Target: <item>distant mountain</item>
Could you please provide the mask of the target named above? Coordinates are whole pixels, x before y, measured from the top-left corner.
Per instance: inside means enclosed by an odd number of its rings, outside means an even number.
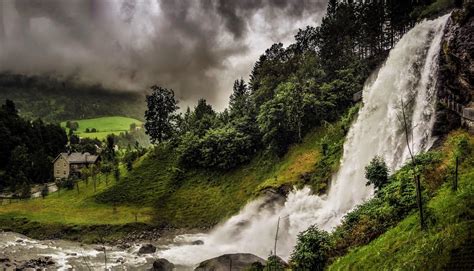
[[[118,115],[131,117],[142,120],[145,108],[145,97],[144,93],[114,91],[106,89],[98,85],[86,85],[77,83],[71,80],[62,80],[49,76],[35,76],[7,73],[0,73],[0,100],[10,99],[14,101],[22,116],[26,118],[41,118],[46,121],[51,122],[59,122],[72,119],[79,119],[113,115]]]

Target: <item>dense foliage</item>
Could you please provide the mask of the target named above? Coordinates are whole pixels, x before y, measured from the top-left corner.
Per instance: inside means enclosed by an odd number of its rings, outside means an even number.
[[[25,120],[19,116],[15,105],[12,101],[8,100],[1,106],[0,112],[0,188],[9,187],[13,189],[21,187],[26,187],[22,190],[29,190],[29,184],[36,183],[42,183],[52,179],[51,161],[62,151],[64,151],[67,140],[66,132],[59,125],[53,124],[46,124],[40,119],[33,121]]]
[[[175,113],[178,108],[177,103],[175,99],[173,90],[163,88],[156,86],[151,86],[152,93],[146,96],[147,106],[148,109],[145,112],[145,117],[146,121],[145,126],[146,132],[150,137],[151,141],[154,143],[158,142],[159,143],[163,142],[163,140],[167,140],[173,136],[173,126],[175,118]]]
[[[311,226],[306,230],[302,232],[298,235],[298,242],[291,256],[291,261],[292,267],[296,270],[309,270],[320,271],[324,270],[324,268],[328,259],[328,253],[330,246],[330,240],[329,235],[327,232],[319,230],[316,226]]]
[[[436,194],[440,186],[448,180],[452,181],[454,175],[455,157],[464,164],[472,164],[473,144],[464,133],[450,137],[440,151],[432,151],[415,155],[416,167],[410,161],[388,178],[386,185],[380,187],[375,197],[357,207],[343,218],[342,222],[330,235],[330,245],[327,251],[329,257],[333,259],[339,256],[346,254],[349,249],[367,244],[398,223],[417,209],[414,175],[414,170],[420,174],[422,183],[422,199],[424,205]],[[308,248],[305,238],[300,238],[294,252],[295,255],[304,246],[309,253],[320,253],[318,248]],[[431,208],[427,208],[423,211],[428,221],[428,229],[435,223]],[[382,160],[376,158],[371,164],[377,164],[377,166],[384,167]]]
[[[374,186],[377,192],[379,190],[385,186],[388,181],[388,176],[389,170],[385,162],[382,157],[378,156],[375,156],[365,168],[365,176],[368,181],[365,185],[374,185]]]
[[[258,59],[251,72],[248,84],[241,79],[235,81],[230,99],[229,108],[220,113],[214,111],[205,100],[201,99],[193,110],[188,109],[176,119],[169,119],[167,126],[170,141],[179,151],[181,167],[186,168],[197,167],[227,170],[250,160],[258,150],[263,149],[280,156],[285,154],[290,145],[301,141],[304,135],[321,124],[337,120],[353,102],[353,94],[362,90],[364,81],[372,70],[384,59],[388,51],[409,27],[414,24],[416,17],[414,11],[417,6],[427,4],[422,1],[346,1],[329,1],[327,13],[319,27],[309,27],[302,29],[296,34],[294,43],[285,48],[281,43],[274,44]],[[156,100],[151,104],[149,95],[148,112],[153,112],[158,108],[167,108],[167,104]],[[146,115],[148,125],[163,123],[162,118]]]

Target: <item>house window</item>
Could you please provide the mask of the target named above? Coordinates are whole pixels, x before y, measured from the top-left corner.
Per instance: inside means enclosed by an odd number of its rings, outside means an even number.
[[[64,175],[66,175],[66,171],[64,171]]]

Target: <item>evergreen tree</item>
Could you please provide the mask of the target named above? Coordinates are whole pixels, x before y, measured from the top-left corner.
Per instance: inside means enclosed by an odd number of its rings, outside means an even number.
[[[250,106],[250,94],[244,81],[242,79],[238,80],[235,80],[233,88],[233,92],[230,97],[229,106],[230,114],[232,118],[236,118],[245,116],[249,114]]]

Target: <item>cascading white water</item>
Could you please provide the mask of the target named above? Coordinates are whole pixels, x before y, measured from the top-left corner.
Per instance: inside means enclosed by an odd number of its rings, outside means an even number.
[[[425,150],[431,146],[431,132],[435,116],[437,62],[443,30],[450,15],[446,15],[435,20],[425,20],[406,33],[391,52],[385,64],[379,71],[375,80],[364,87],[363,94],[364,105],[359,112],[358,118],[350,129],[344,147],[344,152],[339,172],[333,178],[331,187],[327,195],[322,197],[313,195],[309,188],[291,191],[284,203],[272,202],[262,198],[250,203],[239,213],[207,234],[185,235],[176,238],[188,241],[201,240],[205,243],[199,246],[193,245],[172,245],[158,254],[176,264],[192,266],[204,260],[227,253],[247,252],[266,258],[273,248],[277,219],[281,217],[277,254],[287,260],[296,242],[297,234],[315,223],[324,230],[330,230],[339,223],[344,214],[372,196],[373,188],[365,186],[364,168],[376,154],[383,157],[392,171],[400,167],[409,156],[403,127],[399,118],[401,109],[400,105],[402,100],[406,103],[405,111],[412,128],[411,143],[414,153]]]

